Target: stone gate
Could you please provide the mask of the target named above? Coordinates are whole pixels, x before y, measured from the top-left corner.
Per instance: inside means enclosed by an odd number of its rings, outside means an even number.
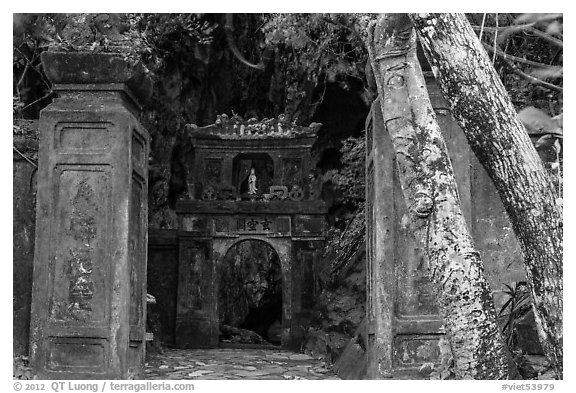
[[[314,271],[321,253],[324,239],[326,204],[319,199],[315,179],[310,175],[312,167],[310,152],[319,125],[300,127],[283,123],[282,119],[265,120],[260,122],[221,118],[215,125],[204,127],[189,126],[187,131],[193,147],[188,181],[189,199],[178,201],[176,207],[179,225],[177,240],[178,253],[177,294],[174,329],[174,344],[181,348],[218,346],[219,325],[217,304],[219,285],[217,272],[227,252],[233,245],[246,240],[260,240],[270,245],[278,254],[281,265],[282,287],[282,303],[281,340],[283,346],[298,347],[305,333],[315,293]],[[247,181],[253,168],[255,177],[256,192],[250,192]]]
[[[143,370],[145,349],[146,289],[157,296],[166,341],[180,347],[212,347],[218,345],[217,268],[230,248],[245,239],[267,242],[279,255],[282,279],[282,345],[297,348],[304,337],[318,290],[316,271],[324,241],[326,205],[319,197],[318,181],[310,174],[314,167],[310,154],[318,126],[298,127],[278,119],[262,121],[221,118],[209,127],[188,126],[188,135],[194,149],[189,158],[188,198],[177,202],[178,230],[149,232],[150,253],[147,259],[147,194],[149,135],[137,120],[142,103],[150,93],[150,84],[141,70],[110,54],[47,52],[43,56],[43,66],[59,97],[41,113],[37,214],[30,337],[30,358],[36,377],[48,379],[122,379],[139,377]],[[371,133],[367,133],[367,350],[368,378],[396,377],[415,372],[421,364],[438,360],[442,324],[427,280],[421,254],[406,224],[406,208],[394,167],[394,155],[377,110]],[[522,276],[517,273],[522,263],[517,242],[492,183],[469,150],[429,74],[427,79],[430,96],[448,145],[465,214],[485,262],[493,290]],[[162,287],[175,291],[163,296]],[[249,180],[253,168],[256,180]]]

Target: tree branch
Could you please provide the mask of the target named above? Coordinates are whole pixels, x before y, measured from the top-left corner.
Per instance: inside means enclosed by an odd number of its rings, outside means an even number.
[[[29,104],[28,104],[21,109],[21,111],[22,111],[39,102],[47,98],[53,94],[53,91],[49,91],[48,94],[44,95],[44,96],[37,99]]]
[[[556,91],[563,93],[563,88],[559,86],[543,81],[520,70],[518,66],[508,59],[504,56],[500,55],[500,57],[511,70],[515,73],[531,83],[543,87]],[[485,48],[492,53],[494,53],[494,48],[487,44],[484,44]],[[498,53],[498,51],[495,52]]]
[[[562,68],[558,66],[553,66],[543,63],[533,61],[508,54],[498,48],[496,49],[488,43],[483,43],[484,47],[492,53],[496,50],[496,54],[501,57],[525,64],[533,66],[542,68],[549,67],[553,67]]]
[[[48,88],[51,88],[51,86],[46,80],[44,76],[33,64],[33,60],[31,61],[20,49],[16,48],[15,48],[27,62],[27,66],[31,67],[32,69],[38,73],[42,80]]]
[[[533,33],[541,38],[546,40],[555,45],[563,48],[563,41],[553,36],[533,27],[535,23],[528,23],[530,24],[518,25],[514,25],[496,28],[495,27],[479,26],[472,26],[473,30],[478,31],[478,32],[482,30],[487,32],[494,33],[496,32],[501,33],[511,29],[515,31],[512,32],[523,31]]]
[[[30,64],[27,60],[25,67],[21,76],[16,85],[16,89],[19,100],[22,101],[22,98],[20,92],[20,86],[23,82],[25,76],[29,68]]]
[[[13,150],[24,159],[36,168],[38,168],[37,164],[31,159],[20,151],[14,146],[13,145]]]
[[[258,64],[253,64],[248,61],[244,57],[240,52],[237,47],[233,38],[233,14],[226,14],[226,22],[224,28],[226,38],[229,48],[236,58],[242,63],[252,68],[260,70],[264,70],[265,66],[262,59]]]
[[[553,37],[553,36],[533,27],[530,27],[525,30],[529,32],[530,32],[561,48],[563,48],[563,41],[557,38]]]

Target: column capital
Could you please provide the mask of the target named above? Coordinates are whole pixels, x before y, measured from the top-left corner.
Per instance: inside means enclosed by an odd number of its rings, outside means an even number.
[[[103,52],[75,52],[53,51],[42,52],[41,58],[45,73],[49,80],[53,85],[53,90],[60,93],[73,93],[86,91],[93,92],[122,92],[140,111],[152,94],[152,82],[146,73],[142,63],[129,61],[121,53]]]

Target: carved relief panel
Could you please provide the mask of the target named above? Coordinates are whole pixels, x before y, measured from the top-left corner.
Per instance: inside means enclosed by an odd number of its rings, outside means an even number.
[[[301,175],[302,167],[301,158],[284,158],[282,161],[282,169],[283,167],[282,176],[282,184],[288,186],[299,185],[301,179]]]
[[[217,185],[222,183],[222,159],[206,159],[205,164],[204,179],[205,177],[205,186],[210,185]]]
[[[106,256],[101,247],[106,241],[107,235],[105,229],[108,223],[109,205],[106,198],[109,188],[110,177],[107,166],[93,166],[85,168],[61,165],[58,169],[58,197],[59,223],[52,242],[54,262],[51,266],[52,289],[50,308],[51,321],[63,323],[89,323],[105,324],[109,316],[106,287],[108,276],[105,260]],[[68,283],[63,286],[55,283]]]

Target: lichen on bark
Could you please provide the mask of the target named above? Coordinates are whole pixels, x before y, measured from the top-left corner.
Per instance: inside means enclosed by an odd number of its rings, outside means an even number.
[[[562,379],[563,339],[563,284],[563,253],[562,212],[558,204],[554,185],[518,117],[510,99],[489,58],[466,18],[463,14],[409,14],[420,37],[420,41],[445,98],[466,136],[472,149],[492,179],[509,216],[515,233],[522,247],[527,277],[533,300],[533,307],[542,346],[558,377]]]

